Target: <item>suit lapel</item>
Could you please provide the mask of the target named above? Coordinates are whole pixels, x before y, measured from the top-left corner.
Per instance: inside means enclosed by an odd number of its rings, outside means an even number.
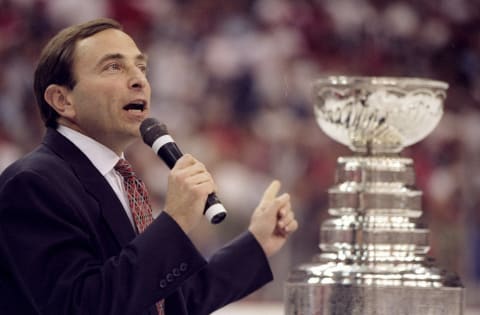
[[[43,143],[57,154],[69,164],[71,165],[76,175],[85,188],[98,202],[103,216],[120,246],[123,247],[135,237],[135,233],[121,203],[106,180],[85,155],[72,143],[62,135],[55,130],[48,128]]]

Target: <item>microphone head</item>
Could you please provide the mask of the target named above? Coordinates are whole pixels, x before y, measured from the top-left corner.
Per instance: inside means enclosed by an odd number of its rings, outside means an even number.
[[[160,137],[168,134],[168,131],[166,125],[160,122],[154,118],[147,118],[141,123],[140,128],[140,133],[144,142],[148,145],[150,146]]]

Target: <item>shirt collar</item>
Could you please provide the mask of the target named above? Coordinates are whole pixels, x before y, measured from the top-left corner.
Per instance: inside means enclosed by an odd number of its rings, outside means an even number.
[[[61,125],[56,130],[63,135],[81,150],[98,170],[103,176],[112,170],[120,158],[123,158],[123,153],[120,157],[113,151],[104,145],[89,137],[68,127]]]

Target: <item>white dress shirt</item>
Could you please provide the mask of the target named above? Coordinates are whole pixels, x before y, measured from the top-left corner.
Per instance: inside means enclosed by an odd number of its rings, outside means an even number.
[[[73,143],[79,150],[83,152],[97,169],[105,178],[110,185],[120,201],[133,227],[135,227],[128,201],[128,197],[125,191],[123,177],[113,168],[122,156],[119,156],[109,148],[89,137],[72,129],[60,124],[57,130],[60,133]]]

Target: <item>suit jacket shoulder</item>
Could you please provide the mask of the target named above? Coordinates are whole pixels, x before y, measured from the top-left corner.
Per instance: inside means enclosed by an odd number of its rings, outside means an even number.
[[[0,176],[0,256],[9,258],[1,267],[12,276],[0,289],[17,286],[36,309],[47,314],[139,314],[148,310],[156,301],[173,293],[192,275],[202,268],[206,263],[189,239],[172,219],[165,214],[161,215],[142,235],[136,236],[119,201],[103,177],[74,145],[56,131],[48,130],[42,145],[33,152],[11,166]],[[181,269],[180,274],[163,287],[161,280],[175,268]],[[14,299],[10,301],[3,300],[0,305],[19,302]]]

